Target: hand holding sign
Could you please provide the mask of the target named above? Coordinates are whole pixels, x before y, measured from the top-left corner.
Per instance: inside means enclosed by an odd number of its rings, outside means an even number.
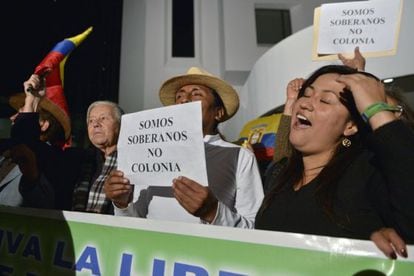
[[[133,186],[130,184],[129,179],[125,178],[123,172],[118,170],[113,170],[109,176],[106,180],[104,184],[104,190],[106,197],[110,199],[118,208],[126,208],[132,200],[133,192]]]
[[[181,176],[173,180],[173,189],[174,195],[182,207],[195,216],[200,218],[210,223],[214,220],[217,211],[218,205],[218,201],[214,195],[207,186],[205,187],[194,181],[185,177]]]
[[[104,185],[107,197],[114,201],[117,207],[124,208],[131,202],[133,194],[131,184],[137,185],[135,192],[138,198],[134,199],[134,207],[140,217],[161,218],[165,213],[168,218],[169,211],[173,210],[174,216],[182,218],[182,220],[193,221],[198,218],[191,216],[188,212],[208,221],[213,221],[217,205],[211,204],[217,201],[208,188],[202,185],[208,186],[207,173],[202,129],[201,110],[201,101],[171,106],[124,115],[122,119],[120,135],[118,141],[118,171],[113,172]],[[174,188],[171,187],[174,179],[187,179],[183,182],[175,180]],[[173,191],[178,201],[173,198]],[[183,175],[189,178],[179,177]]]
[[[145,186],[171,186],[173,179],[181,175],[185,175],[195,181],[204,185],[208,185],[202,129],[201,110],[201,104],[199,101],[180,105],[175,105],[123,115],[118,143],[118,169],[124,172],[125,176],[130,180],[131,184]]]

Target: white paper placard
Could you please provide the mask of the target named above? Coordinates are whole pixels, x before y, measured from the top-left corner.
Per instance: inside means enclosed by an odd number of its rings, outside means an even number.
[[[129,178],[131,184],[143,186],[171,186],[173,179],[181,175],[185,176],[199,183],[208,186],[202,127],[201,101],[191,103],[175,105],[128,114],[122,116],[121,128],[118,143],[118,169],[124,172],[125,177]]]
[[[313,38],[317,41],[316,55],[329,55],[341,53],[353,53],[356,46],[359,46],[361,52],[379,52],[385,55],[395,52],[397,47],[402,5],[402,0],[376,0],[374,1],[366,1],[339,3],[325,4],[321,5],[319,12],[315,14],[320,17],[314,20],[314,25],[316,37]]]

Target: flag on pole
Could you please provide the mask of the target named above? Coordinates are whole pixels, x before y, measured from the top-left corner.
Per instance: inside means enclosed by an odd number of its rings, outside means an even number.
[[[68,105],[63,91],[64,83],[64,67],[67,59],[72,51],[84,41],[92,31],[94,29],[90,27],[82,33],[72,37],[67,38],[56,44],[52,50],[48,53],[35,69],[34,73],[46,79],[46,98],[56,105],[63,111],[66,116],[65,121],[62,125],[65,132],[65,138],[69,140],[71,130],[70,125]]]

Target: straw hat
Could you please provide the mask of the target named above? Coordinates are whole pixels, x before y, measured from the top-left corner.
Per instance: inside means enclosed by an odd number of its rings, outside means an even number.
[[[225,121],[232,117],[237,111],[239,106],[239,98],[234,88],[230,85],[224,81],[219,78],[200,68],[195,67],[191,67],[186,74],[174,77],[164,82],[160,89],[159,94],[160,99],[163,105],[174,105],[176,92],[182,87],[186,85],[194,84],[203,85],[215,90],[223,101],[225,110],[225,114],[221,121]]]
[[[46,110],[52,114],[60,123],[63,128],[66,141],[70,136],[71,130],[71,126],[70,119],[68,115],[67,106],[66,101],[60,93],[54,93],[53,89],[48,89],[46,96],[41,99],[39,105],[42,109]],[[24,104],[25,100],[25,93],[17,93],[10,96],[9,101],[10,106],[11,106],[18,111]]]

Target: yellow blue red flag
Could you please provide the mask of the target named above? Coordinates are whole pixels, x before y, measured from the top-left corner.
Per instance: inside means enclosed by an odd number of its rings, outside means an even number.
[[[69,120],[69,112],[67,102],[63,92],[64,80],[64,67],[67,59],[72,51],[84,41],[92,31],[94,29],[90,27],[82,33],[72,37],[64,39],[64,40],[56,44],[53,49],[49,52],[35,69],[34,74],[45,77],[46,83],[46,98],[52,102],[64,112]]]

